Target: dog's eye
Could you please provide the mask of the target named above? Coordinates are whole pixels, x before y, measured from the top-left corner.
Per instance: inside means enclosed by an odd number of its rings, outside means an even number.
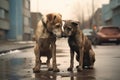
[[[71,31],[71,28],[67,28],[68,31]]]
[[[56,28],[60,28],[61,26],[60,22],[59,24],[58,22],[55,26]]]
[[[56,28],[59,28],[60,26],[61,25],[56,25]]]

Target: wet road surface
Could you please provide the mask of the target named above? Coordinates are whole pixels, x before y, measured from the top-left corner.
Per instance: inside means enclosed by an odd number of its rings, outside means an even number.
[[[94,67],[94,69],[85,69],[81,72],[77,72],[76,68],[75,68],[78,63],[75,59],[74,62],[74,68],[73,72],[68,72],[67,69],[68,68],[70,63],[69,60],[70,60],[69,53],[69,48],[67,44],[67,40],[65,39],[61,39],[57,41],[57,65],[60,70],[60,72],[54,73],[56,72],[47,71],[47,68],[45,64],[44,63],[41,67],[41,72],[39,73],[33,73],[32,69],[34,65],[35,58],[34,57],[33,48],[22,50],[20,50],[12,51],[7,54],[0,56],[0,80],[120,80],[120,45],[104,45],[98,46],[95,48],[93,47],[94,50],[96,54],[96,61]],[[42,61],[45,62],[46,60],[46,58],[44,57],[42,57]]]

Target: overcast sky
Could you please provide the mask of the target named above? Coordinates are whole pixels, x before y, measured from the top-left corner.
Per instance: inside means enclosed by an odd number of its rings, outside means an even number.
[[[76,19],[76,15],[83,13],[81,12],[84,11],[84,15],[86,19],[90,14],[91,16],[92,11],[91,13],[91,8],[92,0],[31,0],[31,12],[42,12],[40,13],[45,14],[53,12],[57,12],[62,14],[64,20],[65,19]],[[94,0],[95,11],[99,6],[100,8],[102,4],[105,4],[109,2],[109,0]]]

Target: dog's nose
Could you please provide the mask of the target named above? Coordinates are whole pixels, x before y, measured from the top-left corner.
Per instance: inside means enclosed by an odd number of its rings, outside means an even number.
[[[64,32],[62,32],[61,37],[67,37]]]

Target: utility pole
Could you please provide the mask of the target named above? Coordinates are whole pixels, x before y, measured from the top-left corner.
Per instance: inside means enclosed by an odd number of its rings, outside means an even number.
[[[91,24],[92,20],[91,22],[91,17],[89,5],[87,3],[87,7],[88,17],[88,21],[89,19],[88,24],[88,25],[90,29],[92,25]]]
[[[91,27],[92,29],[95,24],[94,13],[94,0],[92,0],[92,25]]]
[[[82,29],[84,29],[84,10],[82,8],[82,15],[81,13],[82,23]]]

